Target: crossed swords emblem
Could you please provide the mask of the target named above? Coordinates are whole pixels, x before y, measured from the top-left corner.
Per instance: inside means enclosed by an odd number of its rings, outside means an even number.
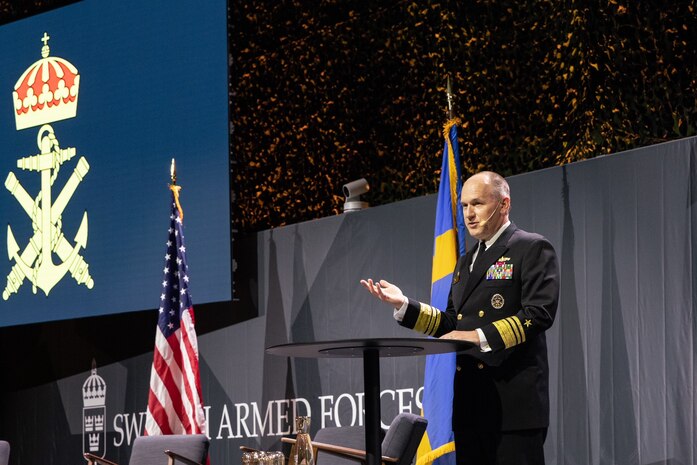
[[[75,245],[71,245],[62,232],[62,214],[67,204],[89,169],[89,165],[84,157],[80,157],[74,171],[53,203],[51,190],[62,164],[72,159],[76,154],[75,147],[61,148],[50,124],[44,124],[37,135],[37,144],[41,153],[17,159],[17,168],[28,171],[38,171],[41,175],[41,190],[35,198],[31,197],[21,185],[13,172],[9,172],[4,185],[16,199],[32,221],[33,235],[22,252],[8,223],[7,236],[8,257],[15,262],[7,278],[7,284],[3,292],[3,299],[7,301],[13,293],[17,293],[26,278],[31,282],[33,292],[37,294],[37,288],[42,290],[47,296],[51,290],[69,271],[78,284],[85,284],[90,290],[95,284],[89,273],[89,266],[79,253],[81,249],[86,247],[88,232],[87,212],[85,211],[74,239]],[[52,254],[56,254],[62,260],[60,264],[54,264]]]

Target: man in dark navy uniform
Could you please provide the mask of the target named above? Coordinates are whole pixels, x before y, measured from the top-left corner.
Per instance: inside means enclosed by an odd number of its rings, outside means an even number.
[[[458,339],[475,343],[476,347],[458,356],[454,382],[453,415],[452,421],[458,465],[507,465],[544,464],[543,446],[549,422],[548,365],[545,332],[552,324],[556,313],[559,290],[559,275],[555,250],[544,237],[518,229],[509,219],[511,203],[509,186],[503,177],[493,172],[483,172],[470,177],[463,186],[461,200],[466,225],[470,235],[479,241],[456,264],[446,310],[441,311],[426,304],[405,297],[398,287],[384,280],[374,282],[370,279],[360,281],[373,295],[395,307],[395,319],[402,325],[425,334],[446,339]]]

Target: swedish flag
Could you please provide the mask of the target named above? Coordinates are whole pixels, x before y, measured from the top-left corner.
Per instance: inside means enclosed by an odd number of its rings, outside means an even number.
[[[432,271],[431,305],[442,310],[446,308],[448,295],[452,279],[452,274],[459,256],[465,253],[465,237],[463,213],[459,203],[461,187],[459,150],[457,138],[457,119],[452,119],[445,124],[443,133],[445,138],[440,182],[437,200]],[[451,465],[455,463],[454,440],[451,423],[453,391],[453,380],[456,362],[454,353],[428,356],[426,360],[423,399],[423,414],[428,420],[427,431],[418,449],[416,465],[427,465],[435,462],[436,465]]]

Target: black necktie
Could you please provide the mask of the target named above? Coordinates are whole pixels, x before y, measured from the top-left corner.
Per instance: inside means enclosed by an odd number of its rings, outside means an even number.
[[[473,265],[480,259],[484,252],[486,248],[486,245],[484,241],[480,241],[479,244],[477,252],[477,255],[474,261],[473,260]]]

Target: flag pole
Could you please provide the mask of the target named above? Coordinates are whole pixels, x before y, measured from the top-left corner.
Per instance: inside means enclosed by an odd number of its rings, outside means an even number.
[[[205,414],[200,383],[198,342],[196,337],[194,311],[189,290],[189,278],[182,218],[183,214],[179,200],[180,187],[177,183],[176,165],[173,158],[170,168],[170,182],[168,186],[172,193],[169,203],[169,224],[157,327],[156,331],[145,424],[145,435],[188,434],[198,434],[206,432]]]
[[[459,152],[457,137],[457,126],[460,120],[454,116],[452,86],[448,74],[446,88],[448,119],[443,127],[444,144],[439,186],[437,198],[431,285],[431,306],[442,310],[447,307],[448,295],[453,279],[453,273],[459,256],[464,254],[464,224],[462,220],[462,210],[459,206],[459,192],[461,188]],[[456,465],[454,437],[452,429],[453,378],[455,374],[456,358],[455,354],[427,355],[424,371],[424,384],[422,412],[429,422],[416,454],[416,465]]]

